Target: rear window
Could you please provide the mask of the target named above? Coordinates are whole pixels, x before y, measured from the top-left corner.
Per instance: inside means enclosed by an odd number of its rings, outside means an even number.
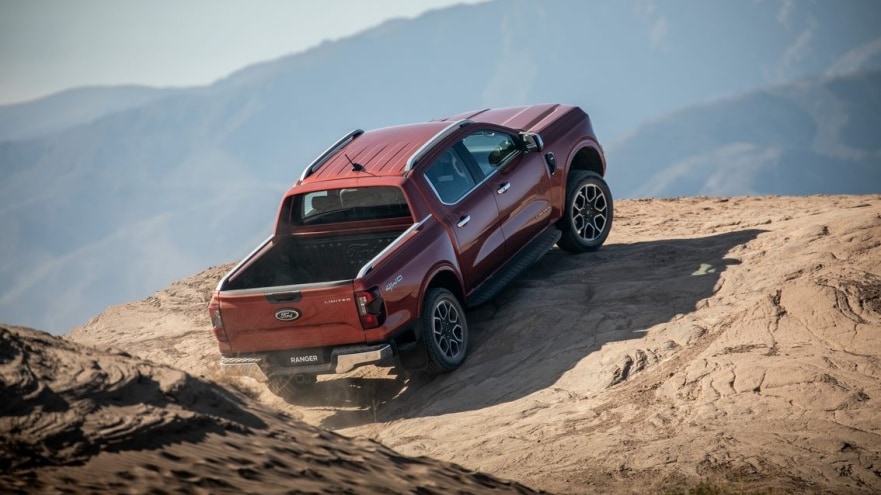
[[[401,190],[396,187],[361,187],[357,188],[331,189],[311,192],[289,198],[287,205],[291,225],[309,225],[405,217],[411,216],[408,204]]]

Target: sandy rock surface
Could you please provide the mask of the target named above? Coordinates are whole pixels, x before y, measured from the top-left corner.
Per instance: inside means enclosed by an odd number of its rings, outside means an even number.
[[[270,407],[346,435],[371,437],[406,455],[429,456],[558,493],[633,493],[706,480],[737,490],[766,488],[795,493],[881,493],[881,196],[815,196],[811,197],[692,198],[618,201],[613,232],[600,252],[574,256],[554,249],[493,302],[467,314],[471,327],[471,353],[459,371],[432,379],[402,376],[394,369],[366,367],[341,377],[323,377],[309,394],[284,402],[247,378],[240,383]],[[211,290],[230,265],[211,269],[177,283],[143,301],[113,307],[67,336],[73,341],[114,348],[215,379],[217,355],[205,309]]]
[[[237,493],[535,493],[525,487],[439,461],[406,457],[366,438],[352,439],[306,424],[265,407],[240,394],[165,365],[152,364],[123,353],[101,351],[37,331],[0,325],[0,394],[0,492],[5,493]]]

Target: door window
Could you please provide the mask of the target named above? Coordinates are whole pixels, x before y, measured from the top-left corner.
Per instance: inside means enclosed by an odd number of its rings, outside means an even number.
[[[476,185],[476,181],[469,168],[454,149],[449,149],[426,169],[425,176],[443,203],[448,204],[454,204],[467,194]]]
[[[495,170],[505,164],[518,154],[519,150],[515,138],[506,133],[488,130],[484,130],[470,134],[462,142],[467,150],[474,158],[484,176],[488,176]]]

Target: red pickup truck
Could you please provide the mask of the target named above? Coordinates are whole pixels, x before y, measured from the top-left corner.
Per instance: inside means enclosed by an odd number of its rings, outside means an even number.
[[[208,307],[224,370],[265,380],[272,391],[287,397],[322,374],[343,373],[364,364],[400,365],[407,369],[439,374],[458,368],[467,354],[469,337],[465,309],[485,303],[556,244],[571,253],[595,250],[603,244],[612,226],[613,204],[605,179],[605,159],[587,114],[576,106],[546,104],[522,107],[480,110],[428,122],[348,133],[312,162],[282,198],[274,233],[221,280]]]

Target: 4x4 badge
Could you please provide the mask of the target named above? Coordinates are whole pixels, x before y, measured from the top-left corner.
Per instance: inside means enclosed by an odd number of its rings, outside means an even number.
[[[275,312],[275,318],[281,321],[292,321],[298,319],[301,315],[299,311],[295,309],[283,309]]]

